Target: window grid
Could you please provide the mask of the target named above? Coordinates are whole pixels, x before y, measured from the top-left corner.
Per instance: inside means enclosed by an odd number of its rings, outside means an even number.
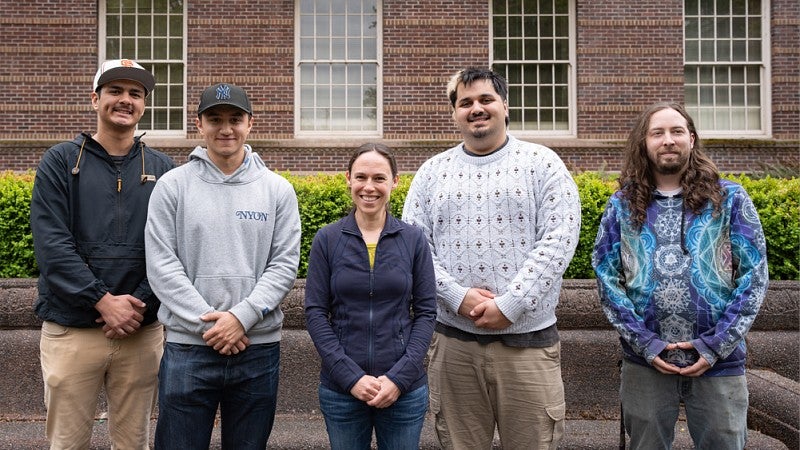
[[[379,131],[378,86],[379,67],[378,54],[378,6],[375,0],[350,0],[332,3],[328,0],[300,0],[299,5],[299,30],[298,89],[299,109],[298,132],[310,134],[336,132],[351,134],[355,132],[374,134]]]
[[[131,58],[153,73],[156,80],[156,87],[149,97],[149,105],[138,125],[139,129],[151,131],[185,131],[185,125],[184,36],[184,0],[104,0],[105,35],[103,39],[105,59]]]
[[[684,5],[684,50],[685,102],[687,110],[694,118],[699,129],[713,133],[718,132],[723,135],[732,133],[763,134],[765,126],[763,118],[763,85],[764,75],[762,9],[761,0],[685,0]]]
[[[493,69],[504,75],[509,85],[509,126],[510,130],[567,133],[572,129],[570,115],[571,87],[571,49],[570,2],[566,0],[494,0],[492,4],[492,45]]]

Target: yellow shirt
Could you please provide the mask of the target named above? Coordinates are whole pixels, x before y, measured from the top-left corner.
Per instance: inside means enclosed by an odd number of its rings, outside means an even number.
[[[377,243],[368,243],[366,244],[369,256],[370,268],[373,268]]]

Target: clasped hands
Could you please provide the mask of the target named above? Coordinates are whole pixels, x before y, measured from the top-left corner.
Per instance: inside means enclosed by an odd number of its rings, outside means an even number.
[[[692,377],[699,377],[709,369],[711,365],[701,354],[697,362],[691,366],[681,367],[668,363],[658,356],[655,357],[652,363],[655,369],[664,374],[674,374]],[[687,341],[668,344],[665,350],[673,350],[677,349],[686,350],[695,349],[692,343]]]
[[[504,329],[510,326],[512,322],[506,318],[497,306],[494,300],[495,295],[490,291],[480,288],[470,288],[467,292],[458,310],[458,314],[472,320],[477,327],[498,330]]]
[[[146,309],[146,304],[139,299],[129,294],[115,295],[108,292],[95,304],[95,308],[101,315],[95,322],[103,324],[102,330],[107,338],[112,339],[123,339],[133,334],[140,329]]]
[[[228,355],[237,354],[245,349],[250,343],[243,326],[235,316],[229,312],[224,312],[215,311],[204,314],[199,318],[205,322],[215,322],[213,326],[203,334],[203,338],[207,345],[211,347],[222,355]]]
[[[390,406],[400,397],[400,391],[396,384],[384,375],[377,377],[367,375],[363,375],[349,391],[356,398],[367,403],[367,405],[378,408],[385,408]]]

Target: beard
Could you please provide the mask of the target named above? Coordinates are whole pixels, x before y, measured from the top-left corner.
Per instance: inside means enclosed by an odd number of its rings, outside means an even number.
[[[657,173],[665,175],[673,175],[681,173],[686,167],[688,163],[688,155],[678,154],[673,157],[665,160],[660,154],[655,161],[651,161],[653,168]]]
[[[474,138],[478,138],[478,139],[486,137],[489,134],[489,130],[486,128],[480,128],[482,129],[477,129],[473,131],[472,130],[472,135]]]

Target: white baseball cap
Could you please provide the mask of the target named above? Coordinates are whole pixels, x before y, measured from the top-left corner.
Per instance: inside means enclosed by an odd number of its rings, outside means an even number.
[[[123,79],[130,80],[140,83],[146,89],[146,96],[155,88],[155,80],[153,75],[143,67],[134,61],[127,59],[118,59],[116,60],[109,60],[102,63],[99,68],[95,76],[93,86],[93,91],[97,91],[98,88],[111,81]]]

